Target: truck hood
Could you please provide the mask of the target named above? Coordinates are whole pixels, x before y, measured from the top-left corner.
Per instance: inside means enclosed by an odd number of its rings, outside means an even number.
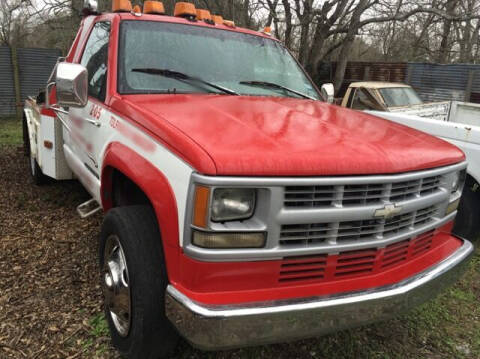
[[[180,95],[129,95],[121,97],[122,107],[129,115],[175,150],[200,173],[215,175],[290,176],[351,175],[400,173],[448,165],[464,160],[464,154],[453,145],[424,133],[371,115],[315,101],[288,98],[209,95]],[[206,163],[206,156],[214,163]]]

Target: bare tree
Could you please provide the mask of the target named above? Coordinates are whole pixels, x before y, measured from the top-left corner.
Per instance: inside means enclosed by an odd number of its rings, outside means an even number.
[[[13,45],[17,46],[28,34],[27,24],[29,20],[28,16],[26,16],[26,8],[32,4],[27,0],[2,0],[0,3],[0,45],[12,46]]]

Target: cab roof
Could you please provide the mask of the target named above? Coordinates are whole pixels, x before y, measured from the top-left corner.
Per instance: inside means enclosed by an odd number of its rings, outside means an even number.
[[[121,20],[148,21],[152,21],[174,23],[210,28],[229,31],[243,33],[266,38],[276,41],[280,41],[279,40],[262,32],[252,30],[244,28],[238,27],[232,27],[221,24],[212,25],[207,23],[203,21],[191,21],[181,17],[170,16],[166,15],[146,14],[134,14],[126,12],[120,13],[115,13],[116,16],[119,16]]]
[[[350,84],[350,87],[355,88],[363,87],[368,88],[373,88],[377,89],[384,88],[407,88],[412,87],[408,85],[403,83],[385,82],[375,81],[366,81],[364,82],[355,82]]]

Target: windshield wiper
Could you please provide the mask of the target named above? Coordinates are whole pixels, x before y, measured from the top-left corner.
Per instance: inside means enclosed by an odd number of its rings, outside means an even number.
[[[152,68],[135,68],[130,71],[137,72],[161,76],[174,79],[185,82],[190,83],[194,83],[196,82],[213,88],[223,92],[230,95],[238,95],[238,93],[225,87],[208,82],[197,77],[191,76],[181,72],[166,69]]]
[[[307,99],[316,100],[314,101],[318,100],[315,98],[287,87],[275,83],[263,81],[241,81],[240,84],[268,88],[283,90]]]

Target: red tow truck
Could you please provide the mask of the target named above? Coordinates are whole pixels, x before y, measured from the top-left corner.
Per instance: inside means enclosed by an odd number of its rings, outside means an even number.
[[[86,0],[85,16],[67,58],[59,61],[46,88],[46,97],[28,100],[25,109],[25,139],[36,184],[46,179],[78,179],[93,197],[77,209],[84,218],[102,209],[105,213],[100,238],[100,264],[106,314],[115,348],[130,358],[152,358],[168,355],[180,334],[196,347],[213,350],[278,342],[316,336],[390,317],[428,300],[458,278],[472,254],[472,243],[450,234],[465,180],[465,155],[453,145],[416,130],[360,112],[334,106],[322,101],[333,94],[327,84],[319,91],[286,48],[266,32],[250,31],[187,3],[177,3],[174,16],[165,15],[162,3],[147,0],[143,9],[133,8],[128,0],[114,0],[113,13],[97,14],[92,0]]]

